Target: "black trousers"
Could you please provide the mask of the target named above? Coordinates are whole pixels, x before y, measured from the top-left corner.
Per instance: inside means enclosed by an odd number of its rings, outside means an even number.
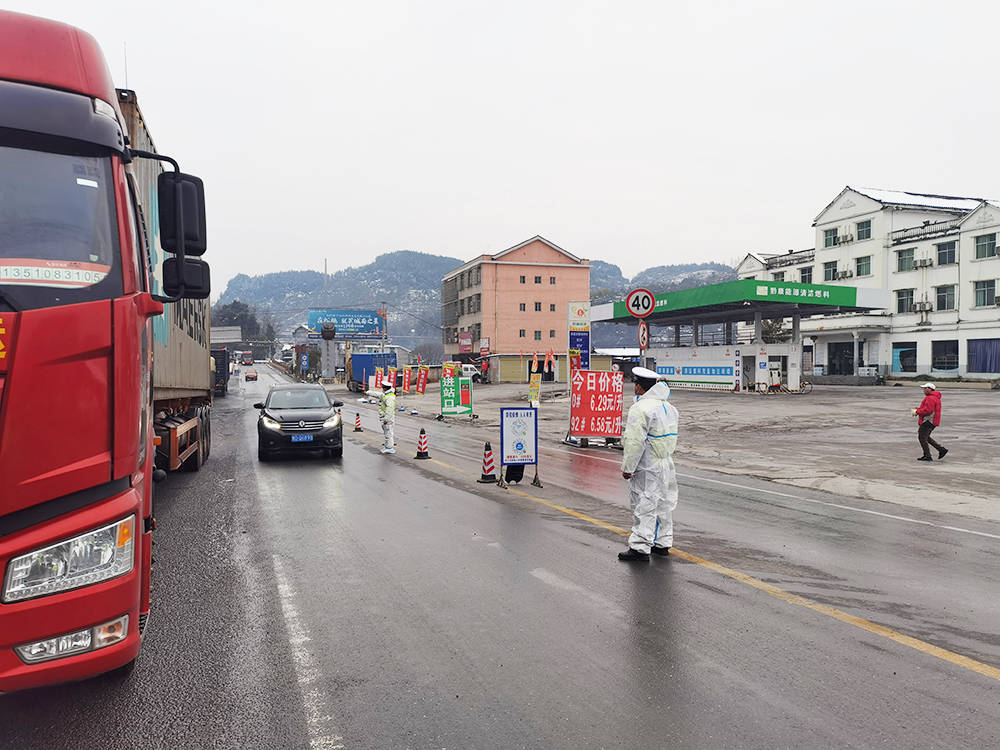
[[[932,422],[923,422],[918,429],[918,439],[923,451],[924,457],[930,457],[930,445],[940,452],[944,448],[930,437],[931,433],[935,428]]]

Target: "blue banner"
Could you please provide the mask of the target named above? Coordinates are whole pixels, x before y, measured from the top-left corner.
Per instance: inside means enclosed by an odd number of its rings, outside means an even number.
[[[333,322],[336,328],[335,339],[342,340],[379,339],[383,337],[385,321],[375,310],[319,309],[309,309],[307,325],[311,331],[319,333],[324,322]]]

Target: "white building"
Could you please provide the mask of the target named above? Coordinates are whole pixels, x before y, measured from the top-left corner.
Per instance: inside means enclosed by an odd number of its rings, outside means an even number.
[[[815,218],[816,248],[779,254],[749,254],[737,268],[739,277],[806,283],[841,284],[882,289],[892,293],[893,308],[881,313],[813,318],[802,322],[802,335],[812,340],[811,354],[818,374],[857,375],[855,367],[876,366],[880,374],[940,378],[995,379],[1000,376],[1000,258],[997,253],[997,235],[1000,230],[1000,205],[980,199],[847,187]]]

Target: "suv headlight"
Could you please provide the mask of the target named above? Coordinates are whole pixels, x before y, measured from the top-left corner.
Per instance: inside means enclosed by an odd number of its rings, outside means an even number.
[[[281,430],[281,423],[267,416],[261,416],[261,423],[266,427],[273,430]]]
[[[15,602],[90,585],[129,573],[134,568],[134,535],[135,517],[131,516],[118,522],[12,559],[8,566],[4,582],[2,601],[6,603]]]
[[[324,421],[323,428],[333,428],[339,426],[341,423],[341,415],[338,413]]]

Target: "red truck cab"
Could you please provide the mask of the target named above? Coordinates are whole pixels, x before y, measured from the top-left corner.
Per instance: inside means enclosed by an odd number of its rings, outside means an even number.
[[[135,159],[160,157],[131,149],[109,70],[96,40],[76,27],[0,10],[0,693],[88,677],[133,663],[149,611],[154,457],[151,375],[152,318],[163,311],[162,301],[208,297],[208,266],[189,255],[204,252],[204,198],[198,181],[174,171],[162,173],[158,217],[144,216],[131,174]],[[153,293],[145,225],[158,220],[164,249],[178,253],[163,266],[165,297]]]

